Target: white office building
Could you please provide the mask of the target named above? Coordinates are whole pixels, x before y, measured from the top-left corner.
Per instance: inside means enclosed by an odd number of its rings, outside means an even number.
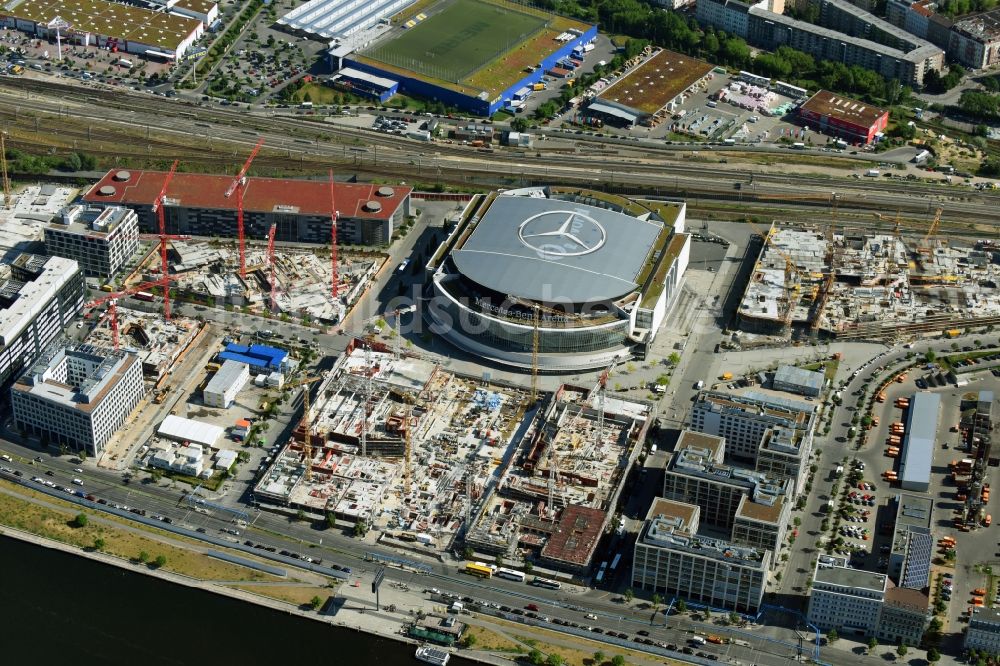
[[[979,608],[974,610],[969,622],[964,641],[964,648],[985,651],[994,654],[1000,654],[1000,609],[992,608]]]
[[[43,444],[64,445],[93,457],[101,456],[105,446],[129,417],[142,398],[143,388],[141,360],[135,354],[83,345],[71,346],[63,342],[55,342],[47,348],[33,365],[18,378],[11,390],[12,410],[17,427],[42,440]]]
[[[206,406],[227,409],[233,404],[237,395],[250,378],[249,367],[246,363],[227,359],[205,387],[203,393],[203,400]]]
[[[47,257],[26,253],[18,256],[10,263],[0,264],[0,384],[5,384],[20,373],[26,365],[32,362],[73,320],[84,306],[85,282],[76,261],[60,257]]]
[[[842,637],[854,634],[869,635],[877,625],[889,581],[885,574],[863,571],[848,567],[844,558],[822,555],[817,562],[808,610],[808,621],[823,631],[836,630]]]
[[[44,229],[46,252],[51,255],[76,260],[85,274],[92,277],[112,278],[123,268],[139,247],[138,217],[133,209],[119,206],[104,207],[96,206],[75,205],[67,208],[62,212],[60,220]]]

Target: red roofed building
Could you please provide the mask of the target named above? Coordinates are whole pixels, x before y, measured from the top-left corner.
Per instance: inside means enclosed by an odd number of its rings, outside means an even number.
[[[866,145],[874,141],[877,134],[886,128],[889,115],[888,111],[867,103],[851,99],[822,89],[799,107],[799,116],[810,128],[844,140],[850,143]]]
[[[266,239],[272,222],[277,224],[277,241],[328,243],[330,239],[330,184],[326,181],[298,180],[248,177],[244,192],[244,221],[246,238],[260,240]],[[165,196],[165,219],[168,233],[207,236],[236,237],[236,195],[224,197],[233,176],[176,173]],[[407,187],[349,183],[335,183],[334,190],[338,218],[338,242],[367,245],[386,245],[391,241],[394,225],[400,224],[409,213],[411,188]],[[166,178],[166,172],[115,170],[109,172],[83,196],[88,204],[126,206],[136,211],[141,231],[149,233],[157,231],[157,219],[151,207]]]

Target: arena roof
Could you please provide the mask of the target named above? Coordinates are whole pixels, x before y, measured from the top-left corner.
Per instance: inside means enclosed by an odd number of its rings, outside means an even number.
[[[244,210],[263,213],[280,212],[301,215],[330,215],[330,187],[327,181],[298,180],[248,177],[244,191]],[[110,171],[84,195],[83,200],[89,203],[151,206],[161,190],[166,176],[166,172],[116,169]],[[335,183],[334,190],[336,205],[341,217],[350,218],[387,219],[392,217],[413,188],[397,186],[391,187],[367,184]],[[232,182],[233,176],[177,173],[171,182],[166,195],[166,205],[203,209],[236,210],[236,196],[225,198],[225,192]]]
[[[662,229],[662,223],[642,220],[622,213],[572,202],[542,198],[500,195],[494,200],[467,240],[451,254],[459,271],[477,284],[504,294],[547,303],[583,303],[615,300],[637,289],[636,279]]]

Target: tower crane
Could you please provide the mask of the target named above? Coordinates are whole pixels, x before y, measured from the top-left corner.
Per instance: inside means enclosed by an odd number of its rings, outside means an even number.
[[[229,198],[235,191],[237,198],[237,227],[239,250],[240,278],[246,279],[246,266],[243,199],[247,173],[252,163],[258,154],[264,142],[264,138],[260,137],[240,171],[225,192],[224,197]]]
[[[937,232],[940,225],[943,208],[939,207],[935,210],[935,215],[927,232],[922,241],[922,245],[926,245],[932,236],[936,235]]]
[[[162,287],[165,293],[169,288],[169,282],[173,279],[169,276],[163,276],[159,280],[147,282],[116,292],[110,293],[85,304],[84,309],[95,308],[107,302],[111,328],[113,348],[117,351],[119,347],[119,333],[117,311],[117,301],[121,298],[155,287]]]
[[[158,219],[159,241],[161,260],[161,275],[165,277],[169,274],[169,269],[167,251],[167,242],[168,238],[166,232],[164,206],[164,201],[168,187],[174,176],[179,160],[174,160],[166,177],[162,187],[153,204],[153,210],[157,215]],[[170,303],[169,288],[164,288],[164,320],[170,320]]]
[[[534,304],[532,309],[533,315],[532,348],[531,381],[531,403],[536,404],[538,392],[539,346],[539,321],[540,317],[539,313],[540,305]]]
[[[332,168],[329,172],[329,179],[331,206],[330,210],[331,218],[331,267],[332,271],[331,292],[335,304],[338,298],[338,283],[339,281],[338,268],[337,225],[339,216],[336,206],[335,197],[335,191],[333,173]]]
[[[2,170],[2,183],[4,199],[4,209],[11,209],[12,191],[11,184],[8,172],[8,167],[6,154],[5,141],[7,134],[6,132],[0,132],[0,170]]]
[[[274,247],[276,232],[276,223],[272,223],[268,234],[267,257],[267,264],[269,271],[270,307],[272,313],[276,313],[276,287],[275,270]]]
[[[304,439],[303,452],[305,468],[305,478],[307,481],[311,479],[312,467],[312,456],[310,400],[310,390],[309,385],[325,378],[321,376],[316,377],[308,377],[298,381],[288,386],[289,389],[300,387],[304,387],[303,398],[303,413],[300,424],[304,432]]]
[[[605,369],[600,376],[597,383],[598,397],[597,445],[602,446],[604,441],[605,427],[605,416],[606,394],[607,384],[620,358],[619,356],[615,356],[611,362]]]

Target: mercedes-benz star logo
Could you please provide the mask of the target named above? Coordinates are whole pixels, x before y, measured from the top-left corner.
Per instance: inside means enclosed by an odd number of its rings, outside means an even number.
[[[518,229],[519,240],[526,246],[536,251],[545,258],[553,258],[579,256],[591,253],[602,247],[606,240],[606,231],[594,218],[580,212],[565,210],[556,210],[539,213],[529,217],[521,223]]]

